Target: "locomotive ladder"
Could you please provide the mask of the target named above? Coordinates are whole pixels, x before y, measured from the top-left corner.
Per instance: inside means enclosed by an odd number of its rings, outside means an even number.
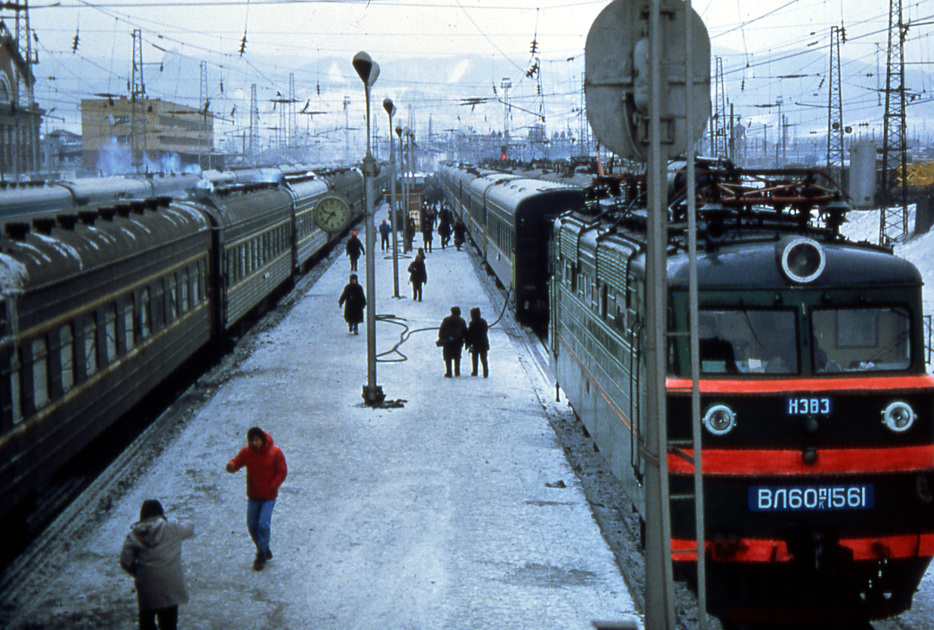
[[[706,545],[703,489],[699,382],[700,376],[698,292],[696,195],[693,151],[687,151],[687,205],[689,273],[689,331],[667,331],[669,337],[689,337],[690,354],[691,398],[692,441],[667,439],[667,451],[690,461],[694,465],[692,493],[669,494],[669,501],[692,501],[694,505],[696,552],[698,615],[698,630],[705,630],[707,626],[706,611]],[[692,446],[693,457],[684,452],[684,446]],[[686,549],[671,553],[687,553]]]

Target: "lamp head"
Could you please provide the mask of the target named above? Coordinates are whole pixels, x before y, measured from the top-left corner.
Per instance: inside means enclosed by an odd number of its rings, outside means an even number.
[[[356,54],[352,60],[352,64],[358,75],[364,83],[366,87],[371,87],[377,80],[379,73],[379,67],[378,63],[374,62],[366,52],[361,51]]]
[[[383,104],[384,109],[390,117],[394,116],[396,112],[396,107],[395,107],[391,98],[388,97],[384,99]]]
[[[395,129],[396,135],[400,137],[401,138],[403,133],[403,129],[401,126],[397,126]]]

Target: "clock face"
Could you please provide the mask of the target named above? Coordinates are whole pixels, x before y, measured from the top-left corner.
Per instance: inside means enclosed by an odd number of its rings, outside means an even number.
[[[343,230],[349,225],[351,217],[350,209],[348,203],[340,197],[330,196],[319,201],[314,210],[314,217],[317,224],[320,228],[330,232],[337,232]]]

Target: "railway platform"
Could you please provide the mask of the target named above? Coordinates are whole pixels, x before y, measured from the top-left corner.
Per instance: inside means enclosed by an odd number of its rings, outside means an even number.
[[[593,628],[595,621],[642,625],[620,571],[547,419],[555,388],[534,357],[539,350],[507,319],[490,328],[490,379],[470,376],[470,357],[465,352],[459,377],[446,379],[436,329],[455,304],[467,320],[470,308],[478,305],[491,325],[502,310],[503,297],[479,274],[471,253],[437,246],[427,256],[428,281],[422,302],[413,302],[406,268],[411,257],[400,255],[400,298],[393,298],[392,260],[376,243],[376,312],[394,317],[377,323],[377,382],[392,405],[368,408],[361,395],[367,379],[365,325],[358,335],[349,334],[337,301],[351,268],[343,254],[296,299],[278,325],[256,332],[252,352],[219,380],[211,395],[168,441],[154,462],[132,478],[109,481],[121,489],[112,503],[85,496],[79,512],[34,545],[31,569],[20,574],[3,596],[2,626],[9,628],[136,628],[134,581],[118,567],[119,549],[145,498],[161,500],[169,519],[194,523],[197,535],[183,545],[190,602],[180,606],[179,627],[204,629],[437,628]],[[228,475],[223,467],[246,442],[246,430],[255,424],[268,431],[287,456],[289,474],[279,493],[272,520],[272,558],[262,571],[253,571],[254,548],[247,532],[244,472]],[[361,257],[358,274],[364,287],[366,268]],[[409,339],[393,352],[405,330]]]

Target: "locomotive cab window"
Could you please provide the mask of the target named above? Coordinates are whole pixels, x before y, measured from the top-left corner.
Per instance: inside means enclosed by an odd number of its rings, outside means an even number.
[[[705,310],[699,312],[699,333],[701,372],[707,374],[733,374],[746,373],[769,374],[790,374],[798,372],[798,346],[794,311],[789,309],[723,310]]]
[[[814,370],[819,373],[905,370],[911,366],[910,335],[910,314],[907,308],[894,306],[867,308],[833,308],[813,310],[811,317]]]

